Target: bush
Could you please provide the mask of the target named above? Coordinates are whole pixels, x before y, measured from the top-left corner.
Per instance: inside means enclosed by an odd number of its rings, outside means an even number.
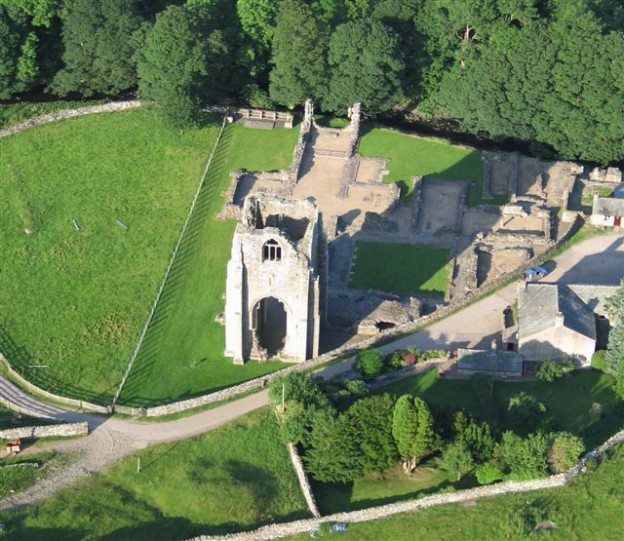
[[[565,472],[574,466],[583,452],[585,447],[581,439],[567,432],[560,432],[553,439],[548,454],[548,460],[551,470],[554,474]]]
[[[440,469],[456,476],[456,480],[459,481],[461,477],[469,472],[474,466],[474,461],[471,452],[462,440],[457,440],[448,445],[443,452],[438,464]]]
[[[503,433],[501,440],[495,447],[494,456],[504,467],[503,471],[511,480],[524,480],[536,478],[546,475],[548,468],[546,457],[550,442],[549,436],[542,433],[529,434],[525,439],[509,431]]]
[[[607,372],[606,355],[606,350],[597,350],[592,357],[591,363],[591,367],[602,372]]]
[[[542,381],[550,383],[570,372],[574,369],[574,364],[570,359],[557,362],[552,360],[547,360],[542,362],[537,372],[537,377]]]
[[[482,485],[487,485],[503,479],[504,475],[500,468],[496,464],[492,462],[488,462],[481,465],[475,470],[475,475],[478,482]]]
[[[420,354],[418,361],[423,362],[433,359],[444,358],[447,356],[447,351],[438,349],[432,349],[424,351]]]
[[[404,365],[404,352],[397,350],[386,356],[385,361],[386,367],[391,370],[396,370],[402,368]]]
[[[382,373],[384,368],[384,360],[383,356],[379,350],[374,348],[370,348],[360,352],[358,355],[354,364],[354,369],[361,374],[365,376],[376,376]]]

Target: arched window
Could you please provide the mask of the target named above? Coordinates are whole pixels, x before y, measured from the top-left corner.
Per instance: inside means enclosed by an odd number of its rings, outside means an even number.
[[[262,259],[264,261],[277,261],[281,260],[281,247],[278,242],[273,239],[269,239],[263,246]]]

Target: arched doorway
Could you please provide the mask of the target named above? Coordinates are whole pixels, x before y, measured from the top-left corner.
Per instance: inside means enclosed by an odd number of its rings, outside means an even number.
[[[269,358],[275,356],[285,347],[287,332],[287,313],[283,302],[274,297],[267,297],[257,302],[253,310],[253,327],[258,347],[265,350]]]

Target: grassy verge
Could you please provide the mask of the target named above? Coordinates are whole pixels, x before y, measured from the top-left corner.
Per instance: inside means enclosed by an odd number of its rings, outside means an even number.
[[[12,493],[20,491],[33,484],[44,475],[43,465],[54,457],[54,453],[49,452],[23,457],[12,457],[0,460],[0,499],[7,497]],[[12,467],[17,464],[38,464],[38,467],[26,466],[20,466]]]
[[[226,128],[209,170],[193,216],[137,360],[120,397],[121,405],[146,406],[218,390],[240,382],[260,376],[286,366],[280,362],[250,362],[242,366],[235,366],[230,359],[224,358],[224,328],[214,320],[224,307],[223,295],[225,287],[226,267],[231,252],[231,240],[235,225],[235,221],[219,221],[214,218],[223,205],[221,194],[230,183],[230,171],[241,168],[263,171],[284,168],[290,163],[293,148],[298,135],[297,130],[259,130],[233,125]]]
[[[419,510],[415,513],[401,514],[377,521],[350,524],[346,534],[340,535],[341,539],[368,541],[387,539],[399,541],[410,541],[416,539],[431,539],[446,541],[461,539],[476,540],[526,539],[543,538],[566,541],[572,539],[621,539],[624,523],[624,486],[621,481],[624,464],[624,446],[619,446],[607,454],[609,458],[565,487],[521,494],[500,496],[466,504],[454,504]],[[548,532],[536,532],[535,525],[547,520],[554,522],[557,527]],[[309,539],[308,533],[290,539]]]
[[[363,134],[359,144],[359,151],[362,155],[388,158],[389,174],[384,178],[388,182],[396,182],[400,184],[404,194],[412,192],[414,176],[427,176],[455,180],[470,180],[468,204],[474,206],[485,203],[490,204],[500,204],[506,201],[506,197],[497,197],[491,200],[484,200],[482,196],[483,192],[484,170],[481,156],[475,149],[453,145],[444,140],[417,136],[383,128],[374,128]]]
[[[26,120],[65,109],[71,109],[93,105],[104,102],[101,100],[94,100],[92,101],[60,101],[33,103],[18,103],[6,105],[0,105],[0,128],[2,128],[17,124]]]
[[[41,127],[0,140],[0,153],[7,158],[0,163],[0,229],[4,238],[0,280],[4,306],[0,318],[0,348],[15,368],[36,384],[55,393],[96,402],[109,402],[124,368],[161,277],[217,129],[218,119],[206,128],[181,134],[167,128],[159,118],[147,110],[83,117]],[[76,220],[80,230],[75,229],[71,220]],[[129,226],[125,230],[116,220]]]
[[[357,255],[349,285],[355,288],[367,288],[407,294],[430,293],[444,295],[448,285],[450,266],[450,250],[425,246],[416,246],[404,244],[393,244],[373,242],[356,242]]]
[[[307,516],[306,507],[284,445],[280,441],[277,425],[271,413],[265,410],[247,416],[219,430],[193,439],[155,446],[123,461],[114,467],[58,494],[38,506],[0,515],[12,540],[62,539],[66,540],[99,539],[132,540],[143,539],[187,539],[202,533],[222,534],[233,531],[257,527],[266,522],[292,520]],[[140,472],[137,474],[137,459],[140,459]]]

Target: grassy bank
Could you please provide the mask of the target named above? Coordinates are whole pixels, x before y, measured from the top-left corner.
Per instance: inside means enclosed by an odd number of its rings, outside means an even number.
[[[0,105],[0,128],[6,127],[40,116],[66,109],[73,109],[102,103],[103,100],[79,101],[62,101],[57,101],[33,103],[24,102],[5,105]]]
[[[230,256],[232,235],[235,227],[235,221],[220,221],[215,219],[223,204],[221,193],[230,185],[230,171],[242,168],[253,171],[266,171],[288,167],[299,130],[262,130],[233,125],[227,127],[215,155],[193,217],[140,352],[119,400],[124,404],[143,406],[217,390],[268,373],[284,366],[281,362],[250,362],[242,366],[235,366],[230,359],[224,358],[224,328],[214,320],[224,307],[223,295],[225,288],[226,266]]]
[[[66,396],[108,403],[117,385],[149,309],[218,128],[218,119],[203,129],[180,134],[167,128],[160,119],[146,109],[129,112],[88,116],[43,126],[0,140],[0,153],[4,158],[0,164],[0,228],[3,238],[3,256],[0,266],[0,286],[3,308],[0,314],[0,348],[15,368],[41,387]]]

